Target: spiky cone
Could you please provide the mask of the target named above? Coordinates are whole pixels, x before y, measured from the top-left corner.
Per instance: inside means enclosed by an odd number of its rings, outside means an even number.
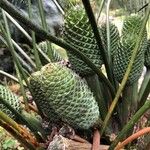
[[[142,20],[140,17],[136,16],[134,16],[127,18],[124,22],[122,32],[122,37],[120,42],[119,43],[115,53],[114,58],[113,66],[115,78],[120,82],[121,82],[126,71],[126,70],[131,58],[131,56],[135,47],[137,38],[139,35],[140,30],[142,25]],[[144,35],[144,36],[139,49],[135,60],[128,78],[126,85],[131,85],[138,80],[140,76],[143,69],[144,63],[144,54],[147,47],[147,38],[146,29]]]
[[[75,9],[72,9],[67,12],[65,16],[64,36],[64,40],[72,46],[83,53],[86,56],[99,68],[100,68],[103,62],[102,60],[101,53],[99,49],[93,33],[92,30],[91,26],[85,12],[83,8],[79,8]],[[74,71],[82,76],[86,76],[94,73],[93,72],[81,59],[80,59],[76,56],[71,53],[72,52],[67,52],[69,58],[70,64],[71,62],[71,67]]]
[[[7,88],[4,86],[0,84],[0,97],[15,109],[16,111],[21,112],[22,110],[21,105],[19,101],[19,98]],[[4,112],[6,114],[11,118],[13,119],[17,119],[16,117],[11,110],[9,110],[0,100],[0,110]]]
[[[112,23],[110,23],[110,45],[111,51],[110,52],[113,60],[113,56],[117,48],[118,43],[120,39],[118,28]],[[103,42],[105,49],[107,49],[107,31],[106,24],[102,24],[101,28],[98,30],[100,30],[102,35],[101,34]]]
[[[42,96],[39,96],[39,101],[42,101],[40,105],[42,107],[40,108],[45,107],[42,102],[46,100],[47,100],[47,105],[51,105],[50,106],[59,116],[62,120],[70,125],[75,128],[88,129],[92,127],[97,125],[99,120],[99,109],[94,97],[92,93],[89,89],[85,81],[83,80],[76,74],[73,71],[59,63],[52,63],[43,67],[40,72],[35,72],[37,73],[32,74],[30,81],[31,87],[33,86],[33,78],[34,80],[34,85],[35,83],[41,86]],[[37,92],[38,94],[39,87],[34,86],[33,90]],[[48,108],[44,110],[45,112],[49,111],[49,108]]]
[[[145,53],[145,65],[149,70],[150,68],[150,38],[147,43],[147,49]]]

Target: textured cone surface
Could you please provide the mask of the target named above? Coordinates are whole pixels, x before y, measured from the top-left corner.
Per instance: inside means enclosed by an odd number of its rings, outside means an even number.
[[[101,67],[102,63],[102,59],[101,54],[96,41],[90,24],[84,10],[82,8],[78,9],[72,9],[67,12],[65,18],[64,40],[72,46],[83,53],[86,56],[99,68]],[[93,73],[91,69],[81,60],[76,56],[69,52],[67,52],[69,59],[70,62],[73,70],[83,76],[86,75]]]
[[[126,70],[131,58],[131,56],[135,47],[137,38],[139,35],[140,30],[142,25],[142,19],[136,16],[132,17],[130,17],[126,19],[123,25],[122,34],[122,38],[118,45],[118,47],[115,53],[114,60],[114,74],[116,78],[119,82],[121,82],[126,71]],[[143,41],[142,41],[136,57],[127,82],[127,85],[131,85],[136,81],[138,80],[140,76],[143,69],[144,63],[144,54],[147,47],[147,35],[145,30]]]
[[[51,58],[52,56],[52,60],[50,61],[54,62],[58,62],[63,60],[63,59],[58,51],[52,46],[50,46],[52,55]],[[38,46],[41,50],[43,52],[48,56],[48,43],[45,41],[41,42],[38,44]],[[29,54],[30,58],[32,58],[33,61],[35,61],[34,53],[34,49],[32,49],[30,50],[28,56]],[[45,59],[39,52],[40,58],[40,59],[43,65],[47,64],[47,60],[45,60]]]
[[[41,69],[40,74],[34,73],[32,78],[36,77],[36,83],[41,82],[41,88],[44,93],[43,94],[45,98],[40,100],[44,101],[46,99],[49,103],[49,104],[62,119],[64,121],[76,128],[80,128],[87,129],[93,126],[97,123],[99,116],[99,109],[97,104],[94,98],[92,93],[89,89],[87,85],[84,80],[83,80],[76,74],[71,70],[68,68],[57,63],[53,63],[45,66]],[[34,90],[38,90],[39,88],[35,89],[36,87],[34,89]],[[42,108],[42,104],[41,102],[41,106]],[[44,110],[47,111],[49,110]]]
[[[43,91],[42,85],[41,81],[42,82],[42,80],[40,81],[39,79],[38,79],[41,74],[39,70],[38,72],[34,73],[32,77],[30,79],[31,89],[31,93],[36,104],[39,110],[42,114],[44,116],[49,119],[50,122],[55,123],[59,121],[60,119],[53,109],[51,107],[49,103],[48,99],[46,99],[45,95],[45,91]]]
[[[150,38],[148,41],[147,49],[145,53],[145,66],[148,68],[150,68]]]
[[[54,48],[55,47],[51,47],[52,56],[53,60],[53,62],[57,62],[62,60],[61,56],[60,55]],[[43,41],[45,42],[38,43],[40,44],[38,45],[41,50],[46,54],[48,55],[48,47],[47,42]]]
[[[21,112],[21,108],[19,100],[17,96],[4,86],[2,85],[0,85],[0,97],[4,100],[16,110],[16,111]],[[16,119],[15,115],[6,107],[5,108],[4,103],[3,105],[1,101],[0,103],[0,110],[5,113],[11,118],[14,119]]]
[[[118,43],[120,38],[119,36],[119,32],[118,29],[114,24],[110,23],[110,40],[111,52],[110,52],[113,59],[113,56],[117,48]],[[103,42],[105,49],[107,49],[107,31],[106,24],[103,24],[100,29],[101,30]]]

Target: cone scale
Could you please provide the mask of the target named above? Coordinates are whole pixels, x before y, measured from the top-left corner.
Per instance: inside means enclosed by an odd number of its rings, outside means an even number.
[[[72,9],[67,12],[65,16],[64,36],[64,40],[72,46],[83,53],[86,56],[99,68],[100,68],[103,62],[102,60],[101,53],[99,49],[93,33],[92,30],[91,26],[84,10],[85,9],[79,8],[75,8],[77,9]],[[67,52],[69,58],[70,64],[71,62],[71,67],[74,71],[82,76],[87,76],[93,74],[93,71],[81,60],[76,56],[69,52]]]
[[[19,101],[19,98],[7,88],[5,86],[1,85],[0,86],[0,97],[4,100],[16,110],[16,111],[21,112],[21,105]],[[10,118],[15,119],[16,119],[15,115],[1,102],[0,103],[0,110],[8,115]]]
[[[137,38],[139,34],[142,24],[142,20],[140,17],[136,16],[131,16],[124,21],[122,32],[121,40],[119,43],[114,56],[113,68],[115,77],[119,82],[121,82],[126,71],[126,70],[131,58],[131,56],[135,47]],[[127,85],[131,85],[138,80],[142,72],[144,65],[144,54],[146,50],[147,46],[147,35],[145,30],[144,36],[139,49],[135,60],[127,81]]]

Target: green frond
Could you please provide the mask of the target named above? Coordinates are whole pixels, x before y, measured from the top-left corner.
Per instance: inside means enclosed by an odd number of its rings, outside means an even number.
[[[147,45],[147,49],[145,53],[145,66],[148,68],[150,68],[150,38],[147,43],[149,43]]]

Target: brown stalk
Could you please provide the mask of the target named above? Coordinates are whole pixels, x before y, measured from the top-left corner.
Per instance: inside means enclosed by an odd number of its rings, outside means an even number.
[[[93,141],[92,150],[99,150],[100,140],[100,133],[97,128],[94,132]]]
[[[19,130],[20,128],[19,132],[28,142],[29,140],[31,144],[32,143],[34,146],[39,147],[39,144],[33,135],[30,133],[29,132],[27,129],[19,125],[20,126]]]
[[[122,142],[116,146],[115,150],[119,150],[129,143],[141,136],[147,133],[150,133],[150,127],[147,127],[143,129],[132,135]]]
[[[77,135],[74,135],[72,139],[71,137],[72,140],[82,143],[90,143],[88,141],[84,139]]]
[[[6,128],[8,124],[9,126],[10,127],[20,134],[21,137],[31,142],[34,146],[38,146],[39,144],[36,140],[34,136],[29,132],[29,130],[23,127],[17,123],[12,119],[4,113],[1,111],[0,112],[0,119],[2,123],[3,121],[6,125]]]
[[[14,137],[26,148],[30,148],[31,150],[35,150],[36,149],[34,145],[31,143],[30,143],[25,139],[24,138],[20,133],[13,128],[13,127],[1,120],[0,121],[0,126],[2,127]]]

